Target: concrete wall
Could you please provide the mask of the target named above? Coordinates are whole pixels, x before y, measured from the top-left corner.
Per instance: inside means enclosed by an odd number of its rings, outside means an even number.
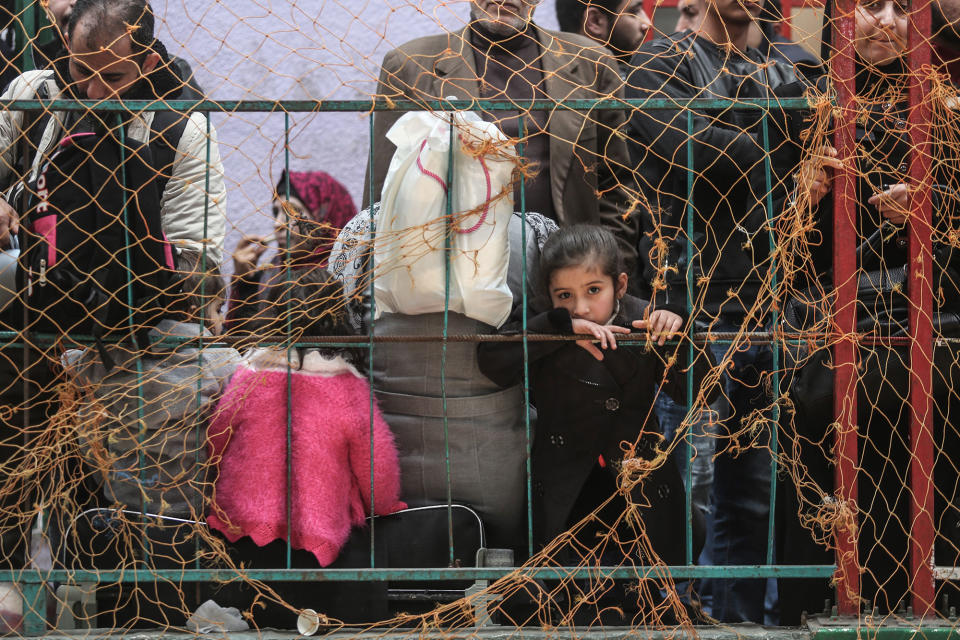
[[[374,91],[380,62],[387,51],[413,38],[464,26],[470,9],[466,0],[183,0],[151,0],[163,22],[159,34],[171,52],[191,62],[202,85],[214,99],[368,99]],[[230,252],[242,233],[263,232],[270,227],[269,203],[272,189],[284,165],[284,114],[245,114],[214,116],[228,180],[228,212],[233,227],[226,248]],[[346,113],[342,114],[290,114],[290,166],[295,170],[321,169],[337,177],[350,190],[359,207],[368,150],[369,121],[366,114]],[[548,28],[557,28],[553,0],[546,0],[536,10],[535,21]]]

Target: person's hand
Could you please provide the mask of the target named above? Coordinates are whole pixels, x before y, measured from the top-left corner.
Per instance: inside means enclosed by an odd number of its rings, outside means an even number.
[[[797,174],[794,175],[797,191],[808,193],[812,205],[816,206],[832,190],[832,178],[827,169],[839,170],[843,168],[843,163],[837,156],[837,150],[831,146],[825,146],[817,153],[812,154],[804,159]]]
[[[582,319],[572,319],[573,333],[591,335],[596,340],[577,340],[576,344],[590,353],[593,357],[599,361],[603,361],[603,355],[601,351],[593,342],[598,340],[602,349],[617,349],[617,344],[614,334],[618,333],[625,334],[630,334],[629,328],[610,325],[599,325],[593,322]]]
[[[867,202],[874,205],[877,209],[886,219],[895,224],[903,224],[907,219],[910,213],[909,204],[909,190],[908,185],[901,183],[890,186],[885,190],[872,196]]]
[[[256,269],[259,259],[267,249],[267,241],[268,236],[250,235],[251,236],[244,236],[237,245],[232,256],[234,267],[234,276],[240,278],[245,278]]]
[[[634,328],[647,330],[648,339],[655,341],[661,346],[665,344],[665,342],[679,331],[683,324],[683,319],[676,313],[666,310],[655,310],[647,319],[636,320],[631,323]]]
[[[19,218],[16,212],[11,205],[0,197],[0,248],[7,248],[11,246],[11,234],[15,234],[19,232]]]

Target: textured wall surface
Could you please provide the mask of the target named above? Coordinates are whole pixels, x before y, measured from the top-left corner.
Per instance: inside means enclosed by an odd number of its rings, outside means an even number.
[[[397,0],[152,0],[164,23],[159,33],[171,52],[190,61],[203,88],[215,99],[368,99],[375,88],[380,62],[388,50],[412,38],[464,26],[469,13],[468,1]],[[269,206],[272,188],[284,165],[284,114],[244,114],[215,116],[228,182],[228,211],[234,228],[226,243],[231,251],[241,233],[265,232],[270,226]],[[368,150],[369,123],[366,114],[346,113],[342,114],[290,114],[290,166],[295,170],[321,169],[337,177],[349,189],[359,207]],[[557,28],[553,0],[546,0],[536,9],[535,21],[548,28]]]

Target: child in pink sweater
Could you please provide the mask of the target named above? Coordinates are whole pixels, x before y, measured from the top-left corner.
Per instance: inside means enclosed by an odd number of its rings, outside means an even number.
[[[248,535],[260,546],[287,537],[287,458],[288,408],[290,417],[290,540],[293,547],[312,551],[322,567],[332,564],[349,535],[351,526],[362,526],[369,514],[386,515],[407,507],[399,499],[400,481],[398,456],[393,436],[374,403],[372,418],[368,381],[344,358],[343,350],[293,349],[255,348],[234,375],[219,405],[209,430],[210,462],[218,470],[208,523],[232,541]],[[263,338],[277,343],[289,328],[294,344],[301,336],[336,335],[348,332],[346,305],[340,286],[320,267],[291,270],[289,280],[275,286],[268,296],[270,322],[261,333]]]

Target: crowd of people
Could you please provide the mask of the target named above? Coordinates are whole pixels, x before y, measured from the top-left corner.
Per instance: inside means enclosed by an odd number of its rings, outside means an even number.
[[[141,112],[114,118],[80,111],[0,112],[1,175],[10,195],[0,202],[0,246],[19,246],[18,292],[3,308],[2,324],[14,331],[77,331],[94,335],[91,345],[62,354],[20,343],[2,346],[3,402],[13,410],[0,423],[8,462],[17,458],[24,427],[51,419],[27,408],[64,377],[93,392],[78,404],[80,420],[99,416],[97,433],[83,433],[90,457],[111,460],[91,503],[205,522],[232,541],[249,535],[258,545],[285,539],[329,566],[365,516],[454,501],[476,510],[486,527],[487,546],[526,552],[528,508],[537,550],[603,506],[595,526],[634,527],[615,515],[636,504],[653,553],[633,561],[684,564],[688,547],[706,565],[766,564],[775,440],[823,444],[833,422],[828,357],[809,359],[783,383],[812,394],[777,431],[775,374],[784,371],[771,342],[714,343],[694,351],[674,339],[697,330],[732,335],[773,330],[777,274],[792,274],[786,285],[823,303],[831,292],[834,179],[853,175],[861,313],[862,331],[906,333],[907,232],[915,184],[909,170],[907,31],[912,7],[899,0],[860,0],[854,13],[855,92],[863,105],[852,156],[841,158],[812,110],[681,106],[691,98],[779,100],[829,94],[827,65],[775,32],[780,10],[774,0],[695,0],[683,3],[676,33],[657,35],[639,0],[556,0],[561,33],[534,22],[535,0],[470,0],[470,22],[459,31],[420,37],[386,54],[375,95],[392,100],[510,100],[517,109],[482,114],[511,139],[522,139],[525,179],[514,182],[507,277],[514,310],[499,328],[458,312],[382,313],[369,294],[380,202],[365,202],[359,213],[346,188],[323,171],[289,171],[273,189],[274,233],[244,236],[233,250],[229,288],[219,276],[226,230],[226,190],[215,130],[204,113]],[[175,99],[203,95],[186,63],[172,59],[154,35],[154,16],[147,0],[80,0],[48,3],[63,38],[42,68],[12,78],[3,99]],[[860,358],[882,373],[859,390],[861,536],[878,544],[862,544],[863,597],[892,612],[908,598],[907,548],[911,514],[906,484],[909,367],[893,348],[864,347]],[[932,155],[934,312],[938,332],[960,325],[960,265],[954,251],[958,199],[953,125],[938,121]],[[781,581],[779,607],[773,581],[738,577],[696,586],[707,612],[722,622],[796,622],[832,595],[827,581]],[[798,454],[813,484],[779,484],[776,562],[830,565],[830,549],[809,530],[810,487],[834,496],[831,452],[817,444]],[[957,480],[948,473],[960,441],[948,426],[954,356],[936,351],[937,529],[960,530]],[[97,205],[70,224],[88,225],[90,239],[66,245],[69,202],[57,199],[55,187],[88,171],[75,149],[140,182],[113,212],[102,184],[83,185]],[[376,345],[373,358],[346,346],[301,347],[297,337],[365,335],[382,336],[568,334],[575,341],[491,342],[388,341]],[[364,198],[381,194],[395,153],[389,132],[402,113],[376,110]],[[955,41],[952,0],[934,3],[936,78],[950,88],[947,52]],[[656,109],[526,109],[527,102],[609,99],[666,99],[676,106]],[[11,568],[24,563],[23,524],[0,535],[0,553]],[[792,255],[772,241],[790,211],[805,251]],[[617,490],[630,461],[661,461],[629,491]],[[949,532],[937,544],[939,565],[960,560],[960,536]],[[834,52],[831,0],[827,0],[821,57],[829,62]],[[114,278],[126,268],[155,265],[134,287]],[[237,349],[196,345],[221,335],[237,339]],[[693,512],[686,512],[682,471],[689,465]],[[617,344],[631,330],[645,333],[649,344]],[[274,241],[279,246],[270,265],[258,264]],[[135,161],[156,169],[154,176],[133,170]],[[700,386],[719,365],[721,377]]]

